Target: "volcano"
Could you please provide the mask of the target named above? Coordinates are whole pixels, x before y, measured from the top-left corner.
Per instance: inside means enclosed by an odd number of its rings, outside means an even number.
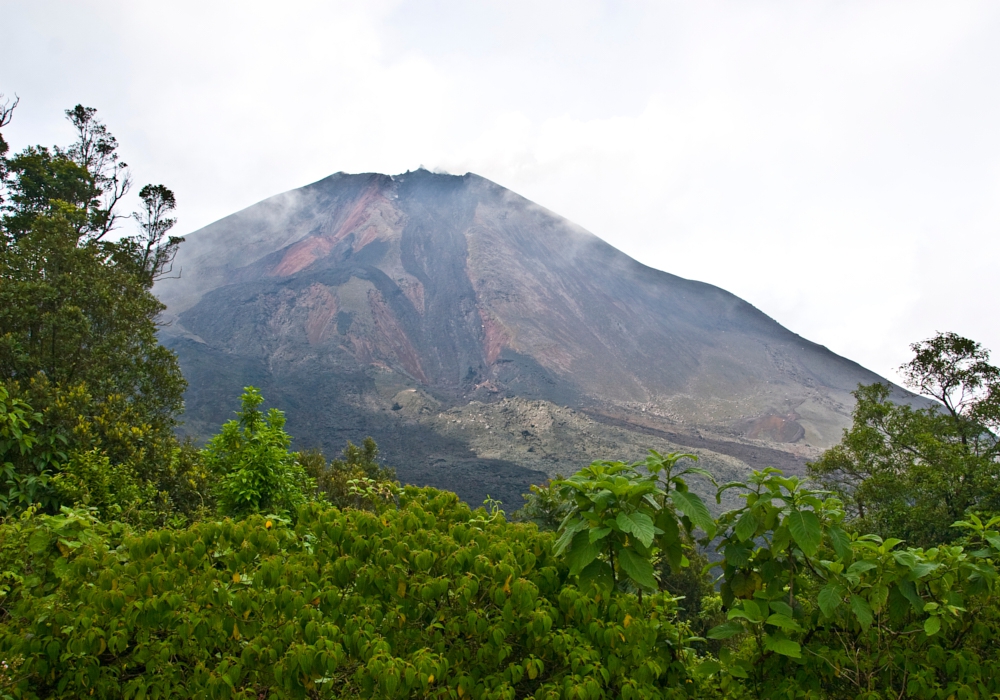
[[[436,174],[421,170],[398,175],[338,173],[313,184],[268,199],[188,235],[175,262],[181,278],[162,280],[154,290],[167,307],[160,339],[177,353],[189,383],[183,431],[203,440],[233,415],[243,386],[256,385],[270,404],[285,411],[298,448],[319,448],[330,456],[371,434],[402,481],[448,488],[476,505],[488,494],[516,508],[529,484],[573,471],[595,459],[640,459],[647,449],[693,452],[720,478],[740,478],[750,469],[771,465],[800,474],[806,461],[838,441],[849,421],[856,385],[884,380],[861,366],[791,332],[748,303],[719,288],[647,267],[567,220],[480,176]]]

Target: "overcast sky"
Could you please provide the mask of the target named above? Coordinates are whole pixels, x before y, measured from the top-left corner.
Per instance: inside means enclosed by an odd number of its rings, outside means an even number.
[[[116,136],[139,184],[163,182],[178,193],[180,233],[187,233],[275,193],[304,185],[337,171],[399,173],[417,167],[483,175],[576,222],[647,265],[723,287],[747,300],[792,330],[889,377],[909,356],[908,344],[944,329],[967,335],[1000,353],[1000,273],[1000,2],[787,2],[466,0],[333,2],[0,0],[0,92],[22,98],[6,137],[14,145],[68,143],[73,137],[61,111],[77,103],[93,106]]]

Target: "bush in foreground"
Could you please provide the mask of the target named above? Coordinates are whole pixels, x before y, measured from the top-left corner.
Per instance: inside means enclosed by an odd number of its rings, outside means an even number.
[[[669,596],[586,592],[567,584],[567,566],[552,554],[553,535],[463,505],[454,494],[406,487],[398,508],[375,513],[310,504],[299,510],[295,524],[257,515],[242,521],[201,522],[183,530],[161,530],[134,537],[72,510],[57,516],[30,516],[2,525],[0,658],[11,659],[5,691],[16,698],[144,697],[281,698],[287,697],[584,698],[691,697],[684,627],[674,624],[675,603]]]

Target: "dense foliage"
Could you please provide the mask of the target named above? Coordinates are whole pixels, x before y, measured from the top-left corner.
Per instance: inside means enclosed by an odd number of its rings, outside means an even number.
[[[721,516],[722,594],[729,621],[708,632],[711,638],[737,640],[719,655],[720,686],[737,677],[758,697],[883,698],[989,697],[1000,690],[1000,659],[992,641],[1000,627],[997,568],[1000,563],[1000,538],[995,528],[1000,518],[985,524],[975,516],[959,524],[966,534],[966,546],[943,546],[929,549],[901,548],[902,541],[846,532],[841,526],[844,514],[840,501],[812,489],[795,477],[787,478],[770,468],[743,485],[745,506]]]
[[[174,221],[167,216],[175,204],[172,192],[161,185],[143,187],[140,196],[145,211],[135,215],[140,231],[114,239],[110,235],[122,219],[116,208],[131,186],[131,175],[117,153],[118,143],[90,108],[79,106],[65,112],[78,137],[69,148],[30,147],[8,159],[3,141],[0,192],[0,377],[8,399],[25,409],[31,438],[0,454],[4,470],[0,492],[0,512],[12,512],[34,501],[53,513],[62,505],[91,505],[100,509],[102,516],[126,517],[135,522],[163,522],[172,515],[192,512],[201,502],[207,476],[173,435],[185,385],[174,355],[156,342],[156,318],[164,308],[150,291],[153,281],[167,270],[181,239],[165,235]],[[13,107],[6,107],[0,123],[9,123]]]
[[[225,515],[242,516],[259,512],[287,514],[303,503],[313,486],[294,453],[288,452],[292,439],[284,430],[285,419],[283,413],[273,408],[265,415],[259,408],[264,399],[255,387],[247,387],[242,397],[238,420],[232,420],[223,425],[220,433],[210,440],[203,451],[206,466],[217,479],[216,495],[220,512]]]
[[[204,522],[185,529],[123,535],[79,512],[29,517],[4,524],[1,570],[9,587],[0,634],[0,657],[14,660],[16,669],[5,691],[17,697],[175,697],[459,697],[494,698],[691,697],[684,629],[672,622],[673,600],[665,596],[593,595],[567,584],[567,567],[552,551],[553,536],[464,505],[452,494],[406,487],[398,505],[376,513],[311,504],[299,510],[296,524],[257,515],[241,521]]]
[[[890,387],[881,383],[858,388],[852,424],[841,442],[810,467],[810,474],[845,501],[854,529],[869,532],[925,546],[951,541],[960,534],[950,526],[971,508],[1000,513],[1000,446],[994,433],[1000,423],[1000,369],[989,364],[989,353],[975,342],[948,332],[912,346],[915,358],[901,368],[910,388],[934,400],[933,405],[921,409],[892,401]]]

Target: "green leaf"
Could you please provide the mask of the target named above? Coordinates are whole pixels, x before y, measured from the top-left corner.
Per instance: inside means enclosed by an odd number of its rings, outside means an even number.
[[[658,512],[655,522],[656,527],[664,532],[660,536],[661,546],[667,547],[672,543],[676,542],[679,544],[680,534],[676,516],[669,508],[664,508]]]
[[[557,556],[562,554],[574,539],[575,535],[581,530],[588,527],[589,523],[577,514],[569,514],[562,524],[562,532],[555,545],[554,552]]]
[[[913,606],[914,610],[919,612],[923,611],[924,606],[924,602],[916,590],[914,582],[907,580],[903,580],[898,582],[897,586],[900,592],[907,601]]]
[[[599,544],[589,541],[589,534],[585,531],[581,531],[576,534],[573,539],[571,548],[566,558],[567,562],[570,567],[570,575],[577,575],[599,555],[600,549]]]
[[[795,620],[783,614],[776,613],[769,616],[765,622],[770,625],[778,627],[785,631],[800,631],[801,628]]]
[[[736,664],[729,667],[728,672],[734,677],[744,679],[748,679],[749,677],[747,670],[741,664],[746,664],[747,662],[741,659],[736,661]]]
[[[765,642],[765,648],[776,653],[793,658],[801,658],[801,648],[799,644],[784,637],[768,635]]]
[[[617,551],[618,562],[621,568],[636,584],[643,588],[654,590],[659,588],[653,576],[653,568],[651,563],[633,550],[629,548],[623,548]]]
[[[48,532],[42,529],[38,529],[30,536],[28,543],[28,551],[33,554],[39,554],[45,551],[49,546],[50,540],[50,536]]]
[[[940,563],[930,562],[923,562],[912,568],[913,574],[918,578],[922,578],[937,570],[940,566]]]
[[[839,527],[835,525],[828,528],[828,533],[834,550],[837,556],[841,559],[846,560],[851,558],[853,553],[851,548],[849,535]]]
[[[612,532],[612,529],[608,527],[601,528],[594,528],[589,530],[589,541],[593,543],[597,542],[602,539]]]
[[[842,588],[836,583],[830,583],[821,589],[818,595],[818,604],[824,616],[828,617],[832,617],[835,610],[842,603],[843,592]]]
[[[747,510],[740,518],[737,522],[735,528],[735,533],[740,541],[745,541],[753,537],[756,532],[759,523],[755,515],[751,510]]]
[[[872,562],[862,560],[854,563],[848,568],[847,573],[849,575],[856,575],[877,568],[876,564]]]
[[[792,608],[788,604],[781,601],[774,600],[769,602],[769,607],[773,612],[785,615],[789,617],[794,617]]]
[[[674,490],[670,492],[671,499],[677,509],[685,515],[710,538],[714,537],[716,529],[715,522],[701,498],[693,493]]]
[[[694,674],[699,677],[707,677],[716,673],[722,669],[722,665],[713,659],[707,659],[694,668]]]
[[[924,629],[927,636],[932,636],[938,633],[941,627],[941,622],[939,616],[932,616],[925,620]]]
[[[687,560],[683,553],[683,549],[680,541],[675,540],[664,546],[666,547],[662,550],[670,566],[672,571],[676,572],[685,566]]]
[[[730,620],[709,630],[706,638],[719,640],[728,639],[735,635],[745,631],[742,623],[736,620]]]
[[[813,511],[792,511],[787,517],[787,524],[792,537],[806,555],[815,555],[822,541],[822,531],[820,521]]]
[[[873,614],[870,606],[867,600],[857,595],[851,595],[851,608],[862,627],[866,628],[870,626],[873,620]]]
[[[616,520],[619,526],[623,532],[629,532],[633,534],[647,547],[651,546],[655,532],[653,521],[649,516],[643,513],[630,513],[632,514],[619,513]]]
[[[583,569],[579,575],[580,588],[585,590],[588,585],[593,584],[598,586],[606,590],[610,590],[613,585],[613,578],[610,564],[604,561],[595,559]]]
[[[762,610],[760,605],[756,601],[747,599],[742,601],[742,609],[747,615],[749,620],[756,622],[761,622],[767,614],[766,602],[765,604],[765,608]]]

